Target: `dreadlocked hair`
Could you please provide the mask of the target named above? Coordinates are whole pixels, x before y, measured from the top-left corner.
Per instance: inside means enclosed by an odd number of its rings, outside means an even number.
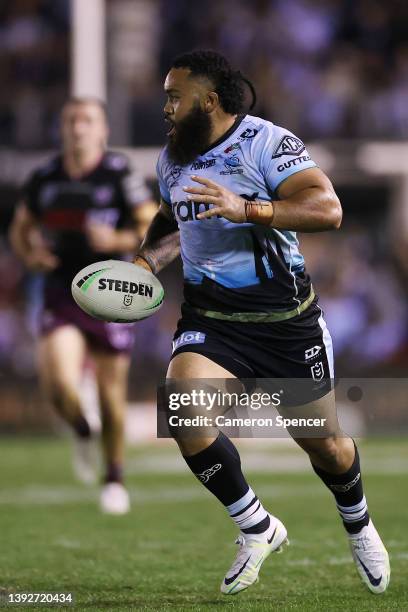
[[[245,97],[245,92],[244,85],[247,84],[252,96],[252,102],[248,110],[253,110],[257,100],[254,86],[239,70],[235,71],[224,56],[212,50],[196,50],[178,56],[172,63],[172,68],[185,68],[190,70],[192,76],[200,76],[205,77],[213,83],[214,91],[218,94],[221,107],[226,113],[234,115],[242,113],[244,109]]]

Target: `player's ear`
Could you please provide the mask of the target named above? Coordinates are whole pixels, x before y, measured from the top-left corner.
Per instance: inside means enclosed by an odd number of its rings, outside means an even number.
[[[207,93],[206,99],[204,104],[204,108],[205,112],[210,113],[214,111],[217,107],[219,104],[219,97],[217,93],[212,91],[211,91]]]

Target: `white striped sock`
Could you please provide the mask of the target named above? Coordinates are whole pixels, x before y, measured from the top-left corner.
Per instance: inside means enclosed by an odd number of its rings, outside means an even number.
[[[344,522],[351,523],[361,520],[364,516],[368,510],[365,495],[359,503],[352,506],[342,506],[338,503],[337,506],[340,515]]]
[[[251,528],[258,524],[266,518],[268,514],[251,488],[249,488],[248,492],[241,498],[229,506],[227,506],[227,511],[233,520],[241,530]]]

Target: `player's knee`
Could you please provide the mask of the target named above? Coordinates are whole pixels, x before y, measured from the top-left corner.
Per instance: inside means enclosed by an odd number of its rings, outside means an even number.
[[[336,466],[339,461],[341,450],[338,440],[334,437],[328,437],[330,438],[304,440],[302,446],[307,453],[311,456],[313,462],[313,457],[317,457],[329,466]]]

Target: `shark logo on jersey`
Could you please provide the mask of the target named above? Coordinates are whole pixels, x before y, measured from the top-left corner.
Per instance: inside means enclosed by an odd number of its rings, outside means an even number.
[[[280,141],[273,153],[272,158],[273,159],[288,155],[293,156],[297,156],[301,154],[305,149],[305,145],[301,140],[296,137],[286,134]]]
[[[173,167],[170,174],[171,180],[171,182],[169,182],[169,188],[172,188],[178,185],[178,180],[180,177],[182,173],[182,169],[180,166],[177,166]]]
[[[253,138],[258,134],[259,130],[257,129],[251,128],[247,128],[240,134],[239,139],[239,140],[243,141],[244,140],[248,140]]]
[[[242,167],[242,163],[237,155],[231,155],[224,160],[224,166],[226,170],[220,172],[221,175],[240,174],[245,173]]]

